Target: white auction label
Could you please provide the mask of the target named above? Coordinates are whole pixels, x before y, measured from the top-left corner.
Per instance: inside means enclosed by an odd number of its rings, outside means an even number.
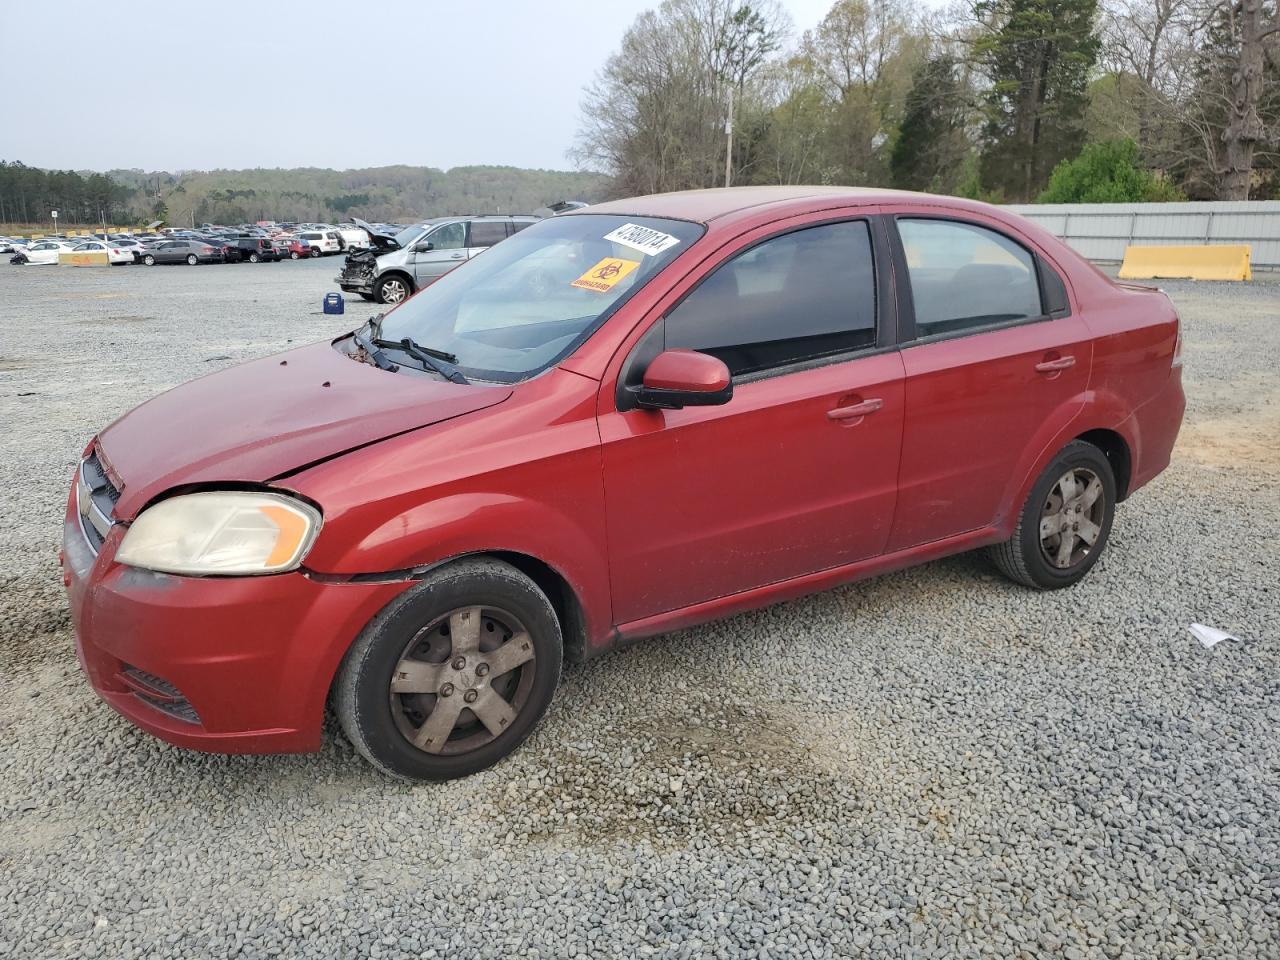
[[[648,256],[654,256],[681,242],[677,237],[633,223],[626,223],[603,237],[607,241],[614,242],[636,250]]]

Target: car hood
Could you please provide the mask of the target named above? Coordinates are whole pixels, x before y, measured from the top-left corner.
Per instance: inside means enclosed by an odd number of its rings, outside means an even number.
[[[98,436],[98,450],[121,493],[115,511],[118,518],[128,520],[158,495],[180,485],[268,481],[313,463],[389,437],[488,407],[507,399],[513,391],[509,387],[461,385],[406,373],[393,373],[357,361],[324,342],[222,370],[173,389],[142,404],[104,429]]]
[[[393,236],[382,232],[367,222],[357,217],[353,217],[352,222],[364,230],[368,234],[373,248],[380,252],[385,252],[399,249],[399,245]]]

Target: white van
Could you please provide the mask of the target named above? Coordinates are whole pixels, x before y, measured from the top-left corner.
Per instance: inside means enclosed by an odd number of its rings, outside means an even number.
[[[299,238],[305,241],[314,250],[319,250],[320,254],[333,254],[341,252],[343,248],[343,243],[336,228],[323,230],[308,231],[298,234]]]
[[[371,248],[372,243],[368,232],[355,224],[346,223],[338,225],[337,229],[346,250],[359,250]]]

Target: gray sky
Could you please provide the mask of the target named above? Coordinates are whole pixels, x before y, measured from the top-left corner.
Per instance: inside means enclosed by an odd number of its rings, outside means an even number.
[[[402,163],[447,168],[470,163],[567,169],[581,93],[640,11],[658,5],[656,0],[452,0],[436,3],[395,0],[261,0],[247,4],[118,4],[102,2],[25,2],[4,4],[4,73],[17,80],[0,99],[0,158],[48,168],[157,170],[304,166],[350,168]],[[833,0],[783,0],[799,31],[816,25]]]

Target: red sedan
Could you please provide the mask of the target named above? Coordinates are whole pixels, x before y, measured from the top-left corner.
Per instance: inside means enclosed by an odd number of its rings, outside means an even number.
[[[889,191],[792,187],[715,190],[618,201],[545,220],[508,239],[354,333],[219,372],[154,398],[106,428],[86,448],[65,514],[64,569],[82,664],[99,695],[135,724],[173,743],[204,750],[259,752],[316,750],[329,701],[357,749],[383,770],[411,779],[446,779],[484,769],[517,747],[549,706],[564,658],[583,659],[633,640],[982,546],[1015,581],[1040,590],[1072,586],[1088,573],[1106,544],[1116,506],[1167,466],[1184,409],[1178,316],[1160,291],[1111,281],[1050,235],[1019,217],[977,202]]]

